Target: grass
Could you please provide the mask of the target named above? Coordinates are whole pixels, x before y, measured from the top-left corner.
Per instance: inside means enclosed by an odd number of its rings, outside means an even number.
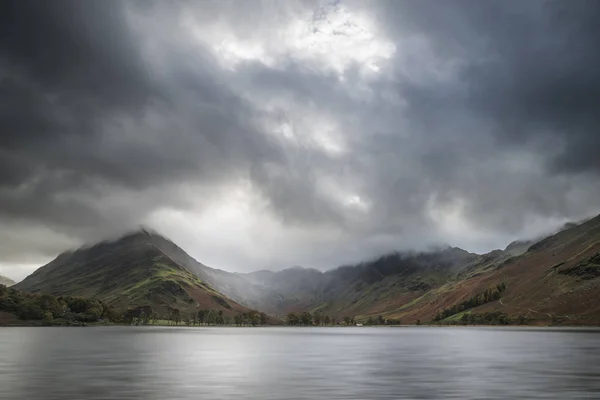
[[[309,312],[314,313],[318,312],[326,308],[329,304],[326,302],[325,302],[318,305],[310,310],[309,311]]]
[[[200,286],[206,291],[213,295],[220,296],[220,294],[206,284],[200,279],[191,273],[179,267],[177,267],[160,262],[156,262],[149,270],[151,272],[151,276],[137,282],[122,293],[127,294],[133,294],[136,292],[150,289],[157,284],[170,281],[180,285],[184,283],[190,286]]]
[[[450,316],[446,318],[439,321],[440,322],[457,322],[461,320],[463,316],[463,315],[470,314],[471,314],[471,311],[469,310],[467,311],[463,311],[456,314]]]
[[[396,310],[394,311],[396,312],[404,310],[414,305],[415,305],[429,294],[430,293],[426,293],[414,299],[403,305]]]

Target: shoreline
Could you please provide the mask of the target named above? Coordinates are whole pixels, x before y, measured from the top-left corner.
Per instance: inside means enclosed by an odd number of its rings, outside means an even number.
[[[563,331],[568,330],[575,331],[580,330],[600,332],[600,325],[424,325],[413,325],[363,326],[359,327],[355,326],[300,326],[278,325],[245,326],[225,325],[204,325],[200,326],[152,324],[142,325],[134,325],[118,323],[91,323],[66,325],[45,325],[38,323],[27,323],[27,320],[20,324],[10,324],[0,325],[0,328],[21,328],[25,327],[46,328],[87,328],[110,327],[155,328],[186,328],[190,329],[199,328],[226,328],[230,329],[243,328],[274,328],[297,329],[309,328],[312,329],[339,329],[343,328],[347,329],[372,328],[382,329],[383,328],[408,328],[406,329],[422,328],[482,329],[515,330],[554,330]]]

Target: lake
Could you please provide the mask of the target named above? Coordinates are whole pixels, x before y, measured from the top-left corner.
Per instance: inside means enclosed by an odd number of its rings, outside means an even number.
[[[0,399],[382,399],[498,399],[515,398],[600,399],[600,332],[588,330],[465,328],[355,328],[208,328],[118,327],[77,328],[0,328]]]

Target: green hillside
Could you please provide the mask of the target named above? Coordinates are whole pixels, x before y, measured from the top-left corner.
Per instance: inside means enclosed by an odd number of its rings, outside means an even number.
[[[194,314],[201,309],[219,311],[231,316],[248,311],[248,309],[227,298],[186,268],[175,261],[153,243],[160,238],[144,230],[124,237],[116,241],[104,242],[74,251],[61,254],[53,261],[39,269],[15,286],[16,289],[32,293],[45,293],[58,296],[80,296],[101,300],[107,304],[124,309],[139,308],[165,315],[175,308],[183,314]]]

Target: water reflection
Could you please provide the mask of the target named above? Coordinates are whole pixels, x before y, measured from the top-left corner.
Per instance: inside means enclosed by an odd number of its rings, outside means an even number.
[[[0,330],[0,399],[232,399],[335,399],[534,398],[581,399],[600,398],[600,333],[591,331],[571,331],[434,328],[195,328],[108,327],[102,328],[9,328]]]

